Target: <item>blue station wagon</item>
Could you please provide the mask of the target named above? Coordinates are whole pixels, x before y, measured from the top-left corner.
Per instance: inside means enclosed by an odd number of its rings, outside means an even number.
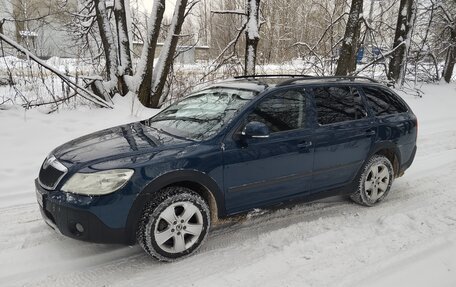
[[[45,160],[35,181],[37,199],[44,219],[55,230],[72,238],[95,242],[132,244],[139,243],[147,253],[161,261],[170,261],[188,256],[196,251],[206,239],[210,226],[222,218],[260,208],[296,201],[309,201],[335,195],[349,195],[355,202],[372,207],[386,198],[394,178],[401,176],[411,164],[416,152],[417,118],[405,102],[389,88],[369,78],[355,77],[287,77],[259,76],[233,79],[209,85],[171,105],[153,117],[146,120],[110,128],[75,139],[54,149]]]

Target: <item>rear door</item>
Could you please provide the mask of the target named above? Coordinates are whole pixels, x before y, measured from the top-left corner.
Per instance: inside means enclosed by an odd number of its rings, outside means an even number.
[[[313,163],[313,150],[311,144],[311,130],[308,124],[308,105],[309,101],[303,89],[288,89],[268,95],[258,103],[254,109],[248,112],[237,129],[233,137],[229,136],[225,141],[225,150],[223,154],[224,162],[224,180],[227,213],[233,213],[285,200],[309,190]],[[270,133],[269,138],[259,138],[243,139],[240,133],[245,124],[251,121],[259,121],[264,123],[269,127]]]
[[[366,86],[362,88],[367,102],[372,114],[376,117],[376,121],[378,125],[378,140],[382,142],[391,142],[399,148],[401,163],[408,161],[413,154],[416,143],[417,133],[417,124],[415,115],[408,111],[408,107],[398,99],[396,95],[384,88],[373,86]]]
[[[316,112],[315,123],[315,130],[313,139],[314,145],[314,158],[312,190],[316,192],[342,186],[352,181],[356,174],[368,155],[376,133],[373,118],[369,117],[365,107],[365,103],[359,92],[355,87],[351,87],[347,85],[336,85],[334,86],[319,86],[313,87],[312,91],[314,96],[314,107]]]

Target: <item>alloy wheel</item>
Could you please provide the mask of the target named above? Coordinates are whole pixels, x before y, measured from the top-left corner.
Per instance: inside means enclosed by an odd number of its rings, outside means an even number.
[[[367,195],[371,201],[375,201],[382,197],[385,193],[387,191],[390,180],[390,175],[388,169],[385,164],[379,163],[371,166],[367,175],[364,185]]]
[[[203,229],[203,215],[197,206],[190,202],[175,202],[162,211],[159,216],[154,231],[154,235],[157,245],[164,251],[170,253],[180,253],[192,247],[198,239]]]

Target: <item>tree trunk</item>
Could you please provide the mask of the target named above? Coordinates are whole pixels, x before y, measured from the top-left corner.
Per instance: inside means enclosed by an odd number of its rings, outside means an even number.
[[[102,44],[105,55],[106,63],[106,70],[108,82],[117,78],[116,71],[118,66],[118,62],[117,49],[114,43],[112,30],[106,9],[106,5],[105,0],[94,0],[95,6],[96,18]]]
[[[389,80],[392,81],[395,86],[402,86],[405,76],[405,72],[407,61],[407,57],[409,45],[410,44],[411,32],[413,25],[413,12],[414,0],[401,0],[400,2],[395,34],[394,41],[393,49],[397,48],[393,54],[391,59],[389,63],[389,70],[387,75]]]
[[[148,107],[152,106],[151,105],[152,80],[153,72],[153,68],[155,53],[156,46],[160,30],[160,25],[162,21],[165,8],[165,0],[158,0],[154,2],[154,6],[150,16],[151,22],[151,26],[149,29],[146,42],[144,43],[140,61],[138,65],[135,77],[137,78],[136,82],[139,83],[139,87],[134,87],[138,89],[138,97],[142,104]]]
[[[259,40],[259,10],[260,0],[248,0],[247,7],[247,22],[245,34],[246,38],[245,62],[244,75],[255,75],[255,70],[257,54],[257,48]]]
[[[128,92],[128,88],[124,80],[123,75],[132,75],[132,67],[130,45],[127,20],[127,10],[125,9],[130,9],[128,0],[127,0],[125,4],[125,0],[115,0],[114,10],[114,14],[116,25],[117,38],[118,42],[119,60],[118,76],[119,76],[118,86],[118,90],[124,95]]]
[[[450,45],[447,52],[445,64],[443,72],[443,76],[444,80],[448,83],[450,82],[452,77],[454,68],[456,63],[456,23],[451,32],[451,36]]]
[[[335,74],[338,76],[345,76],[352,72],[356,71],[356,59],[358,48],[358,43],[360,34],[361,20],[363,8],[363,0],[352,0],[350,11],[346,27],[339,58]]]
[[[185,18],[185,12],[188,0],[177,0],[171,24],[168,31],[167,35],[158,60],[155,69],[155,73],[153,74],[152,95],[151,93],[150,103],[149,107],[158,107],[160,102],[163,91],[167,78],[169,72],[174,59],[175,52],[176,50],[180,32]]]

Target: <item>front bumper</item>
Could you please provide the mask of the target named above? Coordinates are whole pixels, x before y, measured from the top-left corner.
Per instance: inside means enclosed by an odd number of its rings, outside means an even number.
[[[54,199],[50,196],[50,192],[41,187],[37,180],[35,180],[36,194],[42,216],[46,223],[57,232],[69,237],[80,240],[101,243],[132,244],[130,235],[126,228],[112,228],[107,225],[96,215],[88,209],[79,208],[65,204]]]

